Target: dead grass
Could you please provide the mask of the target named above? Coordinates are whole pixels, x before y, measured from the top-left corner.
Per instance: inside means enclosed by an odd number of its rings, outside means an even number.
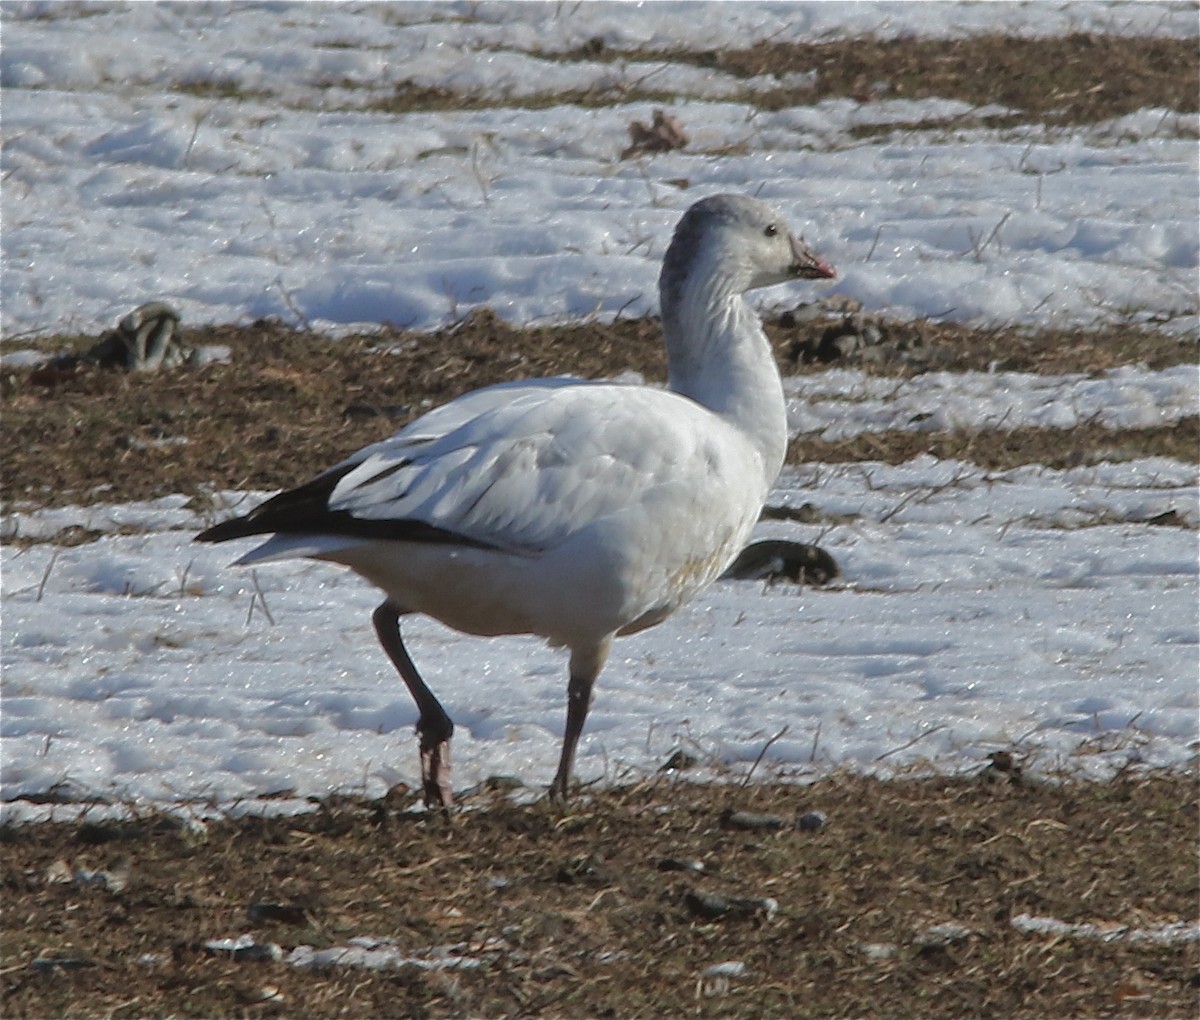
[[[828,441],[800,436],[789,445],[788,462],[794,464],[871,461],[899,464],[921,455],[968,461],[988,470],[1004,470],[1027,464],[1039,464],[1050,468],[1064,469],[1107,461],[1115,462],[1146,457],[1164,457],[1192,463],[1200,459],[1200,418],[1190,415],[1170,425],[1146,429],[1106,429],[1092,425],[1068,429],[1021,428],[1008,431],[976,429],[947,432],[906,432],[864,433],[845,440]]]
[[[1012,770],[968,778],[879,780],[839,774],[809,785],[697,785],[665,778],[597,791],[562,810],[482,793],[454,820],[401,813],[395,800],[330,799],[299,817],[225,819],[210,823],[203,840],[156,816],[126,823],[30,825],[0,832],[6,918],[0,960],[7,1016],[395,1016],[1050,1017],[1193,1016],[1198,1002],[1198,945],[1019,931],[1012,918],[1027,914],[1115,930],[1196,920],[1196,776],[1133,770],[1108,783],[1022,781]],[[430,969],[416,963],[373,970],[344,966],[306,969],[205,949],[204,942],[245,934],[290,954],[297,946],[344,947],[355,937],[390,941],[415,960],[430,961],[439,946],[482,961],[478,969]],[[115,864],[130,877],[122,893],[46,878]],[[776,900],[777,910],[706,917],[711,895]],[[777,815],[785,827],[745,831],[721,820],[729,808]],[[826,814],[819,831],[800,831],[791,824],[800,812]],[[731,961],[745,964],[742,975],[705,974],[707,967]],[[674,870],[690,860],[703,863],[701,872]],[[267,988],[280,998],[256,1003]]]
[[[959,39],[901,39],[849,38],[815,43],[767,41],[743,50],[609,49],[599,37],[572,51],[535,54],[558,63],[636,62],[654,65],[686,64],[713,69],[741,79],[815,72],[811,83],[748,88],[733,100],[764,110],[775,110],[843,97],[863,101],[934,98],[961,100],[974,106],[999,105],[1010,111],[967,122],[997,128],[1034,121],[1052,127],[1088,125],[1146,108],[1162,107],[1181,113],[1195,112],[1200,104],[1200,70],[1195,40],[1077,33],[1068,36],[1024,39],[990,33]],[[407,80],[365,102],[349,101],[353,108],[388,114],[473,110],[515,107],[528,110],[567,105],[595,108],[632,103],[676,104],[692,97],[658,86],[652,73],[635,82],[607,82],[588,87],[525,93],[515,98],[488,91],[467,91],[448,85]],[[293,102],[297,100],[246,89],[227,79],[192,79],[175,84],[176,91],[206,99]],[[356,80],[330,79],[319,86],[351,95],[375,85]],[[857,136],[900,127],[867,126],[856,129]],[[338,108],[324,95],[320,100],[323,109]],[[908,129],[934,125],[923,123],[906,125]]]
[[[939,98],[958,99],[976,106],[999,104],[1046,124],[1084,124],[1115,117],[1146,107],[1164,106],[1180,112],[1196,111],[1200,93],[1200,68],[1194,39],[1145,38],[1078,33],[1067,36],[1033,39],[988,34],[959,39],[852,39],[818,43],[764,43],[745,50],[717,50],[700,53],[662,52],[658,58],[693,62],[745,77],[815,70],[818,78],[810,90],[782,90],[759,101],[775,108],[840,96],[863,100]]]
[[[1200,94],[1200,69],[1194,40],[1077,34],[1062,37],[1029,39],[987,34],[961,39],[842,39],[818,43],[764,42],[747,49],[696,50],[612,50],[598,38],[571,52],[541,54],[558,62],[630,61],[708,67],[741,78],[816,71],[812,84],[748,90],[736,100],[767,110],[811,104],[826,99],[847,97],[859,100],[942,98],[960,100],[977,107],[997,103],[1013,113],[990,119],[991,127],[1031,120],[1056,126],[1090,124],[1145,108],[1162,106],[1180,112],[1195,112]],[[688,97],[658,88],[652,75],[643,84],[602,86],[524,95],[516,102],[487,92],[471,93],[448,87],[405,81],[367,108],[388,113],[479,109],[518,105],[525,109],[564,105],[603,107],[632,102],[672,103]]]
[[[7,443],[0,476],[0,499],[50,506],[81,502],[144,499],[180,492],[201,495],[215,487],[269,489],[305,482],[314,470],[390,433],[420,412],[476,387],[504,380],[559,374],[604,379],[632,369],[657,382],[666,375],[658,321],[635,319],[516,329],[484,309],[450,327],[426,334],[394,329],[336,340],[276,322],[184,329],[188,344],[226,344],[233,351],[233,364],[132,375],[91,368],[73,372],[15,370],[0,380],[0,397]],[[1038,372],[1097,372],[1131,362],[1158,368],[1196,359],[1195,343],[1134,327],[1081,330],[978,329],[924,321],[880,323],[883,348],[894,353],[869,370],[905,377],[926,370],[1005,369]],[[1038,460],[1062,467],[1110,456],[1198,456],[1195,418],[1173,427],[1117,432],[1096,428],[949,435],[897,432],[830,444],[806,440],[793,445],[793,459],[878,459],[898,462],[921,452],[968,457],[994,468]],[[829,330],[842,328],[823,319],[798,323],[786,315],[768,327],[786,372],[806,372],[828,367],[800,359]],[[96,337],[45,340],[49,349],[87,349]]]

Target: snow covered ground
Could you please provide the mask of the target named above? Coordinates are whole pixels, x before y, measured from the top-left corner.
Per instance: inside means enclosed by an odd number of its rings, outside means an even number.
[[[838,99],[769,113],[735,99],[735,78],[677,63],[556,62],[546,57],[600,36],[613,48],[825,38],[869,31],[942,35],[999,26],[1037,35],[1086,30],[1197,34],[1193,7],[1161,4],[667,4],[216,5],[3,5],[4,228],[3,335],[107,328],[132,307],[155,297],[173,302],[188,321],[239,321],[271,314],[324,327],[380,323],[432,327],[483,303],[514,321],[653,310],[657,267],[676,218],[700,193],[751,190],[779,204],[843,275],[836,288],[878,310],[1005,322],[1094,321],[1128,309],[1167,313],[1195,310],[1197,116],[1148,109],[1078,132],[1031,126],[1000,133],[953,125],[974,110],[959,101]],[[513,98],[554,89],[648,85],[680,96],[671,106],[693,138],[687,151],[621,162],[631,120],[650,120],[652,102],[392,115],[368,109],[403,80]],[[864,124],[931,124],[930,129],[861,140],[849,131]]]
[[[1194,331],[1198,264],[1196,116],[1150,109],[1089,129],[954,127],[963,103],[833,101],[766,114],[736,100],[736,82],[678,64],[557,63],[544,57],[601,36],[610,47],[686,45],[720,36],[733,44],[863,33],[943,35],[997,26],[1032,36],[1086,30],[1196,36],[1195,7],[1157,4],[871,4],[605,5],[7,4],[3,6],[2,350],[14,354],[29,335],[106,328],[142,300],[170,299],[189,323],[243,321],[268,314],[336,330],[383,321],[433,327],[481,303],[518,322],[654,311],[657,266],[676,218],[697,197],[720,190],[756,192],[779,204],[843,275],[834,289],[881,311],[983,321],[1081,325],[1134,312]],[[925,761],[960,769],[1012,744],[1099,774],[1131,757],[1176,764],[1194,754],[1197,737],[1197,465],[1147,459],[1054,471],[1034,466],[990,474],[968,464],[921,459],[905,464],[813,465],[784,478],[772,501],[816,505],[830,524],[764,524],[762,533],[820,542],[838,558],[846,578],[830,591],[726,582],[663,626],[619,643],[600,682],[577,768],[583,779],[653,768],[678,746],[744,767],[785,726],[767,761],[799,772],[844,764],[872,769]],[[49,536],[74,523],[106,533],[90,545],[3,547],[3,797],[56,785],[157,800],[354,789],[375,793],[415,775],[414,710],[370,632],[376,593],[348,573],[309,563],[231,571],[232,549],[189,544],[206,517],[177,497],[146,505],[6,509],[3,536]],[[834,437],[892,428],[1154,426],[1197,412],[1195,364],[1156,372],[1129,365],[1096,378],[937,374],[902,383],[840,371],[788,381],[793,429]],[[407,626],[415,659],[455,719],[458,786],[501,772],[544,784],[554,769],[565,709],[564,657],[528,639],[472,640],[419,620]],[[653,104],[389,115],[368,108],[403,79],[504,95],[638,81],[652,72],[682,97],[672,106],[694,138],[689,150],[621,163],[629,120],[648,120]],[[854,139],[851,126],[925,121],[941,126]],[[770,290],[764,303],[795,303],[831,289]],[[217,493],[218,506],[245,505],[265,493]],[[236,85],[237,101],[194,86],[201,82]],[[1172,510],[1186,528],[1145,523]]]
[[[677,747],[735,762],[753,760],[765,741],[786,724],[790,731],[770,748],[770,761],[807,766],[901,764],[928,758],[956,768],[1017,742],[1063,764],[1082,742],[1160,763],[1179,762],[1196,736],[1196,467],[1158,459],[1056,472],[1034,467],[989,474],[969,464],[924,458],[902,465],[815,465],[787,476],[774,498],[849,518],[829,525],[763,524],[763,535],[816,539],[839,559],[848,581],[831,591],[725,582],[664,626],[620,642],[600,682],[579,765],[585,779],[654,767]],[[46,543],[5,553],[4,787],[8,794],[40,791],[68,778],[75,788],[117,788],[148,797],[209,795],[223,799],[296,787],[302,793],[353,787],[379,794],[397,779],[413,780],[415,710],[375,642],[368,617],[379,596],[354,576],[323,564],[294,563],[250,573],[227,568],[231,550],[188,544],[201,519],[178,497],[147,505],[35,513],[32,518],[114,531],[97,543],[64,549]],[[413,654],[455,719],[458,780],[467,786],[497,772],[546,783],[553,771],[565,711],[564,656],[528,638],[471,639],[423,619],[407,625]],[[1193,529],[1139,523],[1175,509]],[[1080,768],[1112,765],[1099,754],[1079,758]]]

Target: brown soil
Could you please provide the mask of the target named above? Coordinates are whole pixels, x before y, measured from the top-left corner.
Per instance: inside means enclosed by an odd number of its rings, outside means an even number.
[[[665,777],[597,792],[562,811],[541,803],[519,807],[486,792],[452,822],[398,812],[408,798],[397,791],[392,802],[337,798],[298,818],[217,820],[201,838],[160,817],[121,824],[48,824],[0,830],[6,923],[1,938],[6,1016],[781,1017],[1186,1017],[1196,1015],[1200,980],[1198,943],[1161,944],[1121,936],[1122,926],[1145,929],[1196,916],[1196,776],[1131,772],[1107,784],[1030,782],[1009,769],[967,779],[880,780],[838,775],[807,785],[697,786]],[[345,947],[353,937],[392,941],[407,956],[428,962],[438,946],[484,961],[477,969],[427,969],[416,963],[371,970],[340,965],[299,970],[285,961],[296,946]],[[1024,914],[1098,926],[1115,937],[1021,932],[1011,922]],[[204,944],[245,934],[285,960],[257,960]],[[128,885],[120,892],[70,879],[76,868],[127,875]],[[783,828],[738,829],[730,809],[776,815]],[[798,814],[823,811],[828,823],[813,832],[793,827]],[[741,975],[705,974],[706,968],[731,961],[745,965]]]

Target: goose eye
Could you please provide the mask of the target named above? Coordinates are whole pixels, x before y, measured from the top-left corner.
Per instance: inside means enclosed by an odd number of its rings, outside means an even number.
[[[775,237],[778,231],[776,225],[770,223],[764,230],[764,235],[768,237]]]

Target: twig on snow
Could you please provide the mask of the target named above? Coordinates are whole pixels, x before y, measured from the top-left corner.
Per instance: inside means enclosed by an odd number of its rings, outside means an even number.
[[[786,723],[776,734],[766,741],[748,772],[741,782],[740,787],[744,788],[747,784],[768,750],[771,746],[788,732],[789,727]]]

